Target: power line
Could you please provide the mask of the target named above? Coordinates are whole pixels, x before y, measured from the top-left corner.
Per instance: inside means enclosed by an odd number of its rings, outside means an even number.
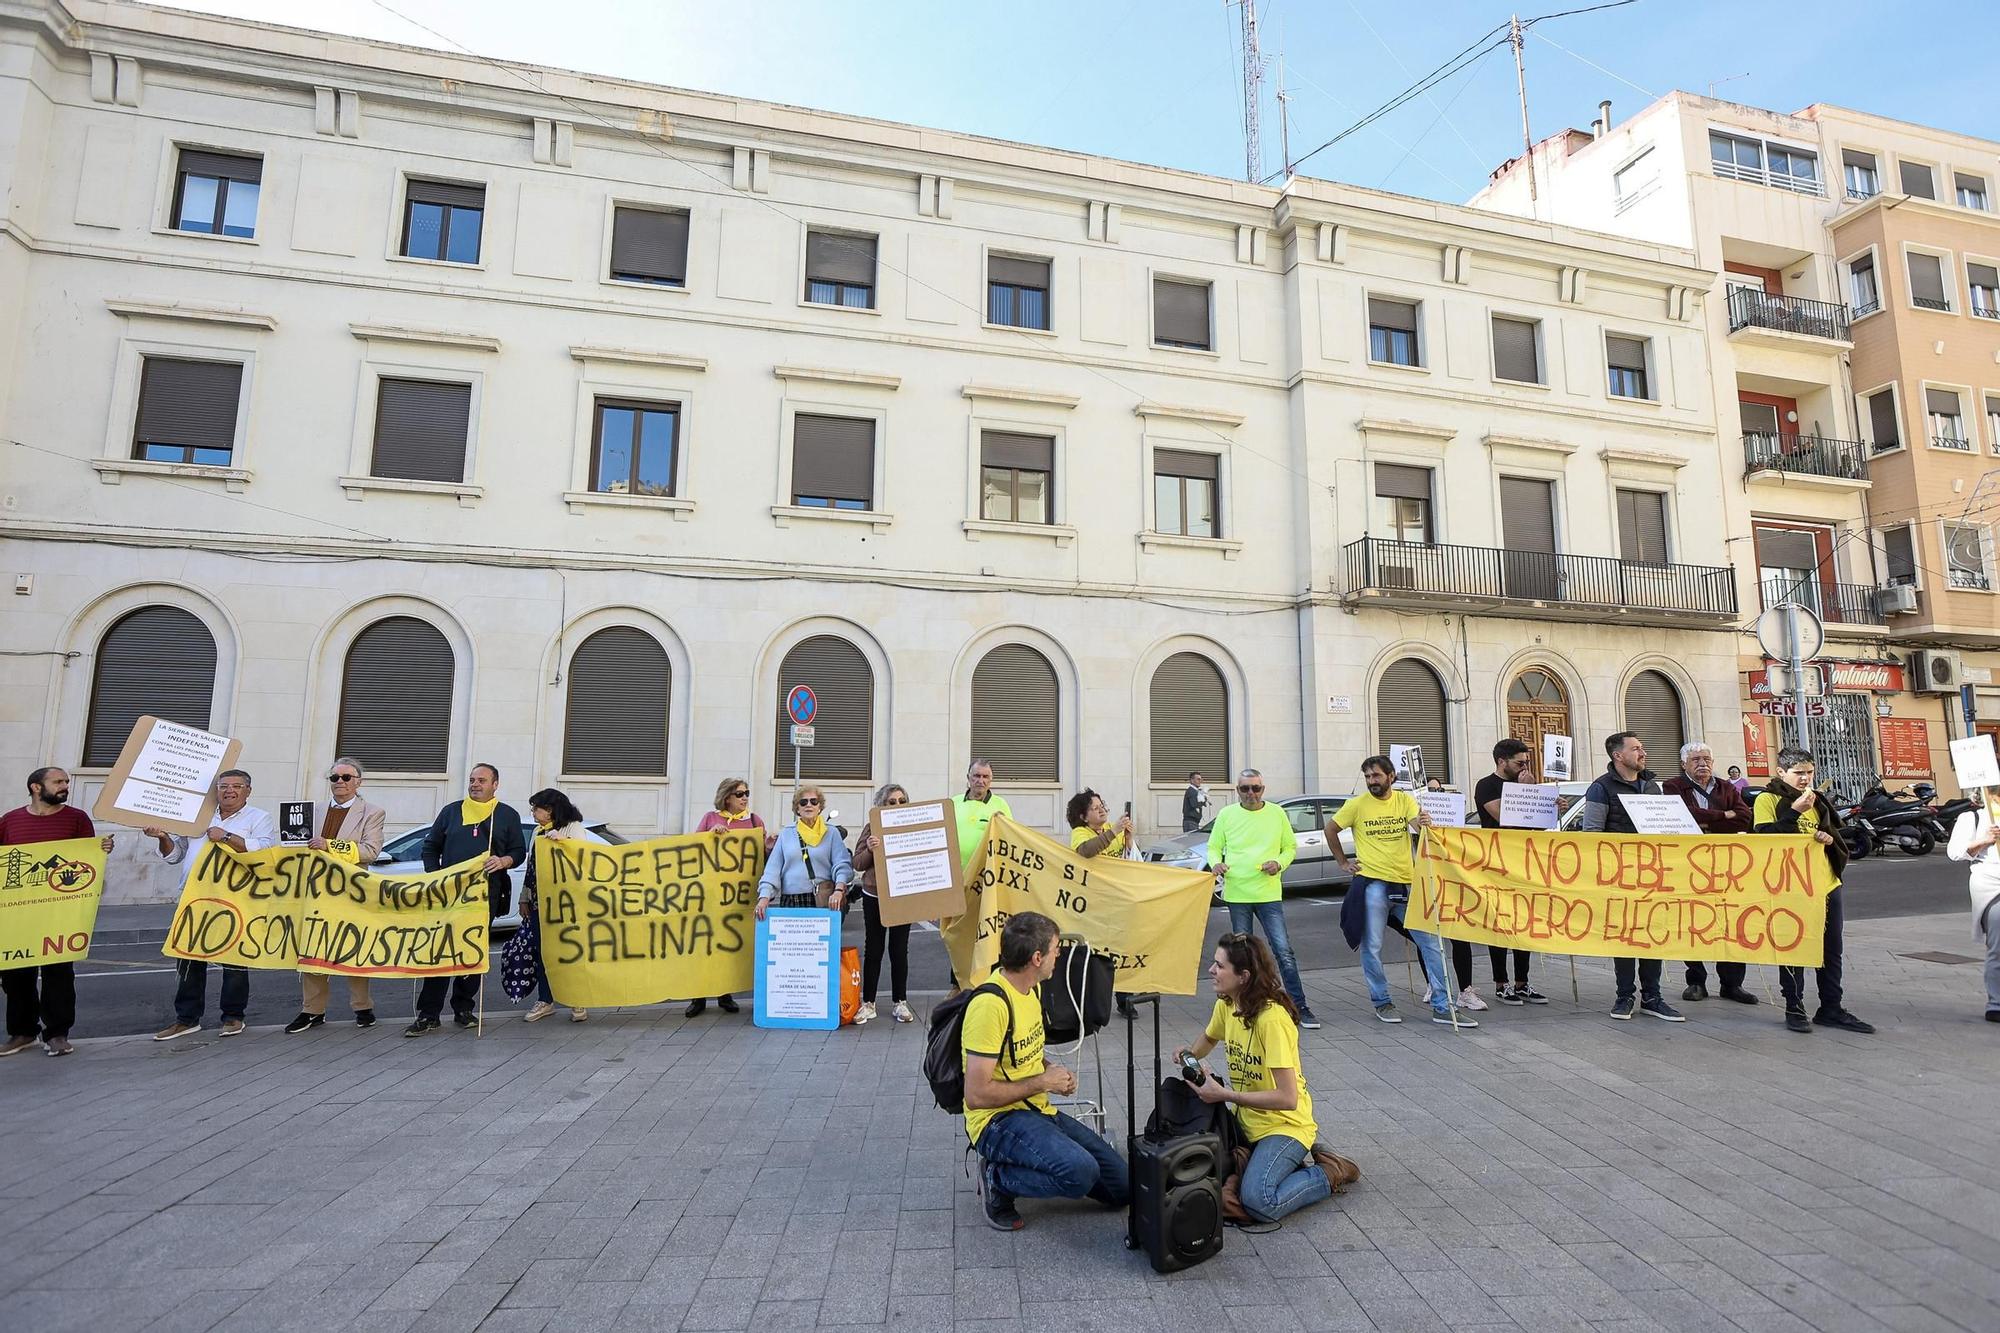
[[[1409,66],[1366,17],[1355,0],[1346,0],[1348,8],[1397,64],[1406,76],[1412,72]],[[1446,113],[1450,104],[1439,106],[1434,96],[1426,92],[1425,97],[1434,107],[1438,107],[1438,119],[1445,119],[1448,125],[1474,159],[1476,165],[1483,171],[1487,166],[1487,160],[1462,132],[1456,123],[1448,120]],[[1433,129],[1437,121],[1432,122]],[[1425,137],[1420,135],[1418,141]]]

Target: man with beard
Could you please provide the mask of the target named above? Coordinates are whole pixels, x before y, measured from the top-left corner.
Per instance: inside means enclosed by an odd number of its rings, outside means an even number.
[[[1363,973],[1377,1018],[1386,1023],[1400,1023],[1380,959],[1381,944],[1391,919],[1401,922],[1420,955],[1427,977],[1436,978],[1431,1001],[1433,1022],[1463,1028],[1477,1028],[1477,1020],[1450,1012],[1446,969],[1437,936],[1411,924],[1406,917],[1410,886],[1415,877],[1411,846],[1411,827],[1431,824],[1408,791],[1395,788],[1395,768],[1388,756],[1379,755],[1366,758],[1360,767],[1367,791],[1348,799],[1326,828],[1327,845],[1340,869],[1352,878],[1348,894],[1365,893],[1366,922],[1361,951]],[[1338,836],[1341,829],[1352,830],[1359,869],[1346,858]]]
[[[15,1055],[35,1044],[38,1034],[49,1056],[64,1056],[74,1051],[68,1035],[75,1016],[74,963],[64,961],[0,970],[0,990],[4,990],[8,1039],[0,1048],[0,1057]],[[35,769],[27,778],[28,804],[0,816],[0,846],[22,846],[96,836],[93,821],[82,811],[68,805],[71,776],[58,766]],[[106,835],[100,841],[106,854],[114,848],[114,837]]]
[[[498,800],[499,770],[490,764],[477,764],[469,773],[466,799],[443,807],[423,843],[422,856],[425,869],[433,872],[484,855],[483,870],[487,878],[490,920],[504,914],[510,904],[509,870],[523,861],[526,849],[524,832],[518,812]],[[415,1019],[405,1031],[404,1037],[420,1037],[438,1028],[448,989],[456,1025],[462,1028],[474,1026],[481,974],[426,977],[420,988]]]
[[[1632,834],[1637,830],[1621,798],[1625,795],[1661,795],[1663,790],[1646,767],[1647,753],[1637,733],[1622,730],[1606,738],[1605,749],[1609,758],[1606,771],[1595,780],[1585,794],[1580,822],[1581,831]],[[1661,993],[1662,962],[1657,958],[1641,959],[1621,957],[1614,960],[1617,995],[1610,1017],[1624,1022],[1640,1011],[1664,1021],[1683,1022],[1685,1017],[1664,1000]]]
[[[1518,738],[1509,737],[1497,742],[1492,751],[1494,771],[1480,780],[1474,788],[1475,815],[1481,828],[1502,828],[1500,816],[1506,784],[1523,782],[1531,761],[1531,748]],[[1513,1006],[1547,1005],[1547,998],[1529,985],[1530,951],[1518,949],[1511,950],[1513,966],[1511,986],[1508,966],[1509,950],[1500,946],[1488,946],[1499,1002]]]

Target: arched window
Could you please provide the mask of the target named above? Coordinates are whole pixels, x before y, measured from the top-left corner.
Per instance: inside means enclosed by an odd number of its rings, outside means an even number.
[[[790,742],[791,720],[785,709],[786,695],[801,683],[812,689],[818,701],[814,746],[799,751],[802,779],[873,781],[873,680],[871,667],[861,651],[845,639],[821,634],[801,641],[786,654],[780,666],[777,690],[773,778],[780,783],[789,781],[793,771],[793,748]]]
[[[1225,679],[1214,663],[1200,654],[1185,651],[1169,657],[1155,669],[1150,688],[1151,782],[1165,784],[1184,782],[1190,770],[1225,778],[1231,774],[1228,750],[1228,697]]]
[[[448,769],[455,680],[455,656],[445,636],[429,622],[410,616],[390,616],[368,625],[350,645],[344,662],[336,750],[352,756],[371,772],[443,773]]]
[[[992,649],[980,661],[972,677],[971,754],[991,761],[996,782],[1059,782],[1059,692],[1056,674],[1048,660],[1037,650],[1024,644],[1006,644]]]
[[[1549,671],[1532,667],[1523,671],[1510,685],[1507,698],[1509,735],[1526,743],[1530,749],[1530,765],[1527,780],[1539,781],[1554,780],[1542,771],[1545,735],[1573,737],[1566,693],[1559,679]]]
[[[1637,674],[1627,686],[1624,703],[1625,729],[1636,732],[1649,753],[1651,766],[1671,771],[1678,763],[1678,752],[1685,739],[1683,703],[1679,690],[1663,673],[1647,669]]]
[[[1446,692],[1436,670],[1417,658],[1402,658],[1391,664],[1378,682],[1376,704],[1378,742],[1384,754],[1394,745],[1420,745],[1426,774],[1447,779],[1452,772]]]
[[[671,665],[662,645],[642,628],[613,625],[590,634],[576,649],[569,663],[566,703],[563,772],[567,774],[667,777],[667,766]]]
[[[113,766],[139,717],[149,715],[205,730],[210,726],[217,657],[215,639],[200,619],[182,608],[155,604],[125,614],[107,630],[97,645],[82,761],[84,767]]]

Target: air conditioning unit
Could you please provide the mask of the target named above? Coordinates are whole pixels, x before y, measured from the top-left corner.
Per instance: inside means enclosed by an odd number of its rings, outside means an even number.
[[[1918,611],[1918,593],[1916,588],[1906,584],[1887,585],[1878,590],[1881,608],[1884,614],[1911,614]]]
[[[1957,693],[1963,681],[1964,669],[1960,654],[1950,651],[1925,649],[1914,652],[1910,660],[1914,691],[1928,693]]]

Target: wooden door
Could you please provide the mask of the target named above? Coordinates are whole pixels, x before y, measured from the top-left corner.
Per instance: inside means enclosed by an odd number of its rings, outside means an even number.
[[[1559,679],[1546,671],[1531,668],[1520,675],[1510,687],[1508,695],[1509,735],[1528,744],[1531,752],[1527,780],[1542,782],[1543,737],[1547,735],[1570,736],[1574,742],[1566,697]],[[1572,766],[1577,764],[1577,751],[1571,744]]]

